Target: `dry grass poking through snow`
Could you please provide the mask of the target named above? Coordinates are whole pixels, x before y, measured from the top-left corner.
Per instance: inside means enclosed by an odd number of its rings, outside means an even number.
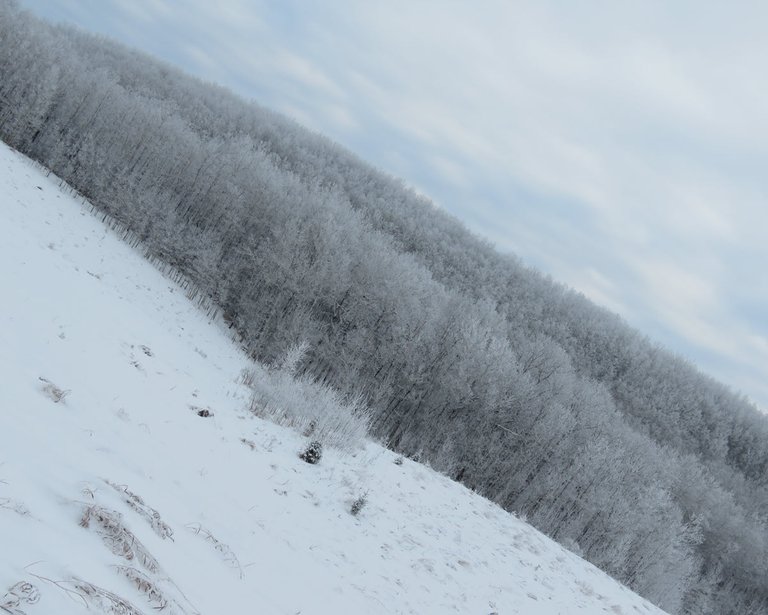
[[[72,583],[76,590],[83,598],[89,607],[94,607],[97,612],[114,615],[144,615],[143,612],[127,600],[116,594],[93,584],[81,580],[77,580]]]
[[[90,505],[86,507],[80,522],[81,527],[87,528],[91,527],[91,523],[95,522],[98,527],[97,532],[105,543],[114,554],[130,561],[137,560],[146,569],[151,572],[159,572],[160,565],[133,533],[124,526],[120,513],[95,505]]]
[[[197,612],[175,583],[165,575],[158,562],[138,539],[124,524],[120,513],[97,505],[87,505],[79,524],[84,528],[96,527],[96,531],[113,554],[131,562],[136,561],[145,569],[146,573],[133,566],[122,564],[113,566],[117,573],[127,579],[146,599],[153,609],[173,615],[184,615]],[[73,591],[85,601],[87,605],[103,612],[121,615],[141,615],[141,611],[121,596],[88,582],[77,579],[68,584],[74,587]],[[121,495],[123,502],[145,519],[161,539],[172,538],[173,531],[162,519],[158,511],[147,505],[141,497],[131,491],[124,485],[119,485],[105,479],[106,483]],[[182,607],[182,602],[189,604],[189,608]],[[238,568],[240,563],[234,558]]]
[[[243,570],[238,558],[230,547],[226,544],[218,540],[213,534],[198,523],[193,524],[189,524],[185,526],[197,535],[202,536],[205,540],[213,545],[214,549],[220,553],[224,561],[231,567],[237,570],[241,579],[244,577]]]
[[[26,582],[19,582],[12,586],[0,599],[0,610],[4,611],[13,615],[26,615],[20,607],[22,604],[29,605],[37,603],[40,598],[40,594],[37,588],[33,584]]]
[[[25,517],[30,515],[29,511],[24,505],[9,498],[0,498],[0,508],[9,510],[14,512],[19,515]]]
[[[164,610],[171,604],[171,600],[167,598],[158,585],[149,577],[137,569],[129,566],[116,566],[117,572],[126,578],[136,587],[138,591],[144,595],[155,610]]]
[[[147,505],[141,497],[131,491],[124,485],[119,485],[105,479],[107,484],[121,494],[123,501],[147,521],[158,536],[163,539],[169,538],[173,541],[173,531],[162,519],[158,511]]]
[[[70,392],[70,390],[65,390],[59,387],[49,380],[43,377],[38,378],[42,383],[42,392],[47,396],[55,403],[61,403]]]

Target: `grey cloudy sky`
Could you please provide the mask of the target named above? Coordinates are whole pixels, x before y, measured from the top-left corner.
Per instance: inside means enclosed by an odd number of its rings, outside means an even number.
[[[377,166],[400,177],[499,246],[613,310],[642,331],[768,409],[768,206],[768,81],[768,4],[761,2],[654,1],[626,2],[390,0],[386,2],[335,0],[21,0],[46,18],[70,22],[128,43],[288,115],[337,140]]]

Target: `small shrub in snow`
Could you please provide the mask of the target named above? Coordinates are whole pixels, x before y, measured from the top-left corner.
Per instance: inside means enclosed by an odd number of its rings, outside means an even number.
[[[354,500],[350,509],[350,513],[354,516],[357,516],[365,506],[367,503],[367,493],[364,493]]]
[[[250,406],[251,411],[260,417],[291,428],[329,446],[351,453],[360,447],[368,432],[370,421],[370,413],[361,396],[351,397],[345,396],[327,385],[315,382],[309,375],[297,375],[297,367],[305,351],[305,344],[289,350],[284,358],[271,367],[256,366],[240,378],[253,390]]]
[[[322,443],[314,439],[307,447],[306,449],[299,454],[299,457],[306,462],[310,464],[317,464],[321,460],[323,451]]]
[[[196,413],[198,417],[206,418],[213,417],[214,415],[210,408],[204,408],[199,406],[193,405],[189,405],[189,408]]]
[[[404,461],[402,456],[398,456],[394,461],[395,465],[402,466]]]
[[[322,457],[323,448],[321,441],[313,440],[299,455],[300,458],[306,462],[312,464],[317,464]]]

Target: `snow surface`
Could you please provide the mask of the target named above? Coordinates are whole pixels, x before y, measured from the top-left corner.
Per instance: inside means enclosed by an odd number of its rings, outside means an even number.
[[[247,411],[248,391],[237,379],[248,361],[218,322],[210,323],[178,288],[89,213],[89,209],[29,161],[2,145],[0,155],[0,527],[0,611],[18,614],[145,613],[266,614],[526,614],[530,615],[663,613],[518,519],[426,467],[407,460],[398,466],[395,455],[372,442],[353,457],[328,450],[318,466],[303,463],[296,454],[306,445],[302,436],[254,417]],[[353,499],[367,491],[369,501],[357,517],[348,513]],[[200,408],[210,409],[211,418],[198,417]]]

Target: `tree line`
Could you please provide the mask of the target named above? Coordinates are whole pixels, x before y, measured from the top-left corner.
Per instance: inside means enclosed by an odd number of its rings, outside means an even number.
[[[363,394],[373,413],[373,433],[397,451],[420,458],[509,510],[525,514],[530,522],[671,613],[768,614],[768,421],[746,400],[628,327],[621,319],[492,247],[424,199],[329,140],[221,88],[200,81],[140,53],[70,28],[46,24],[21,10],[13,0],[0,0],[0,138],[51,170],[139,236],[149,254],[179,269],[218,305],[254,358],[269,363],[299,341],[310,347],[300,371],[351,396]]]

